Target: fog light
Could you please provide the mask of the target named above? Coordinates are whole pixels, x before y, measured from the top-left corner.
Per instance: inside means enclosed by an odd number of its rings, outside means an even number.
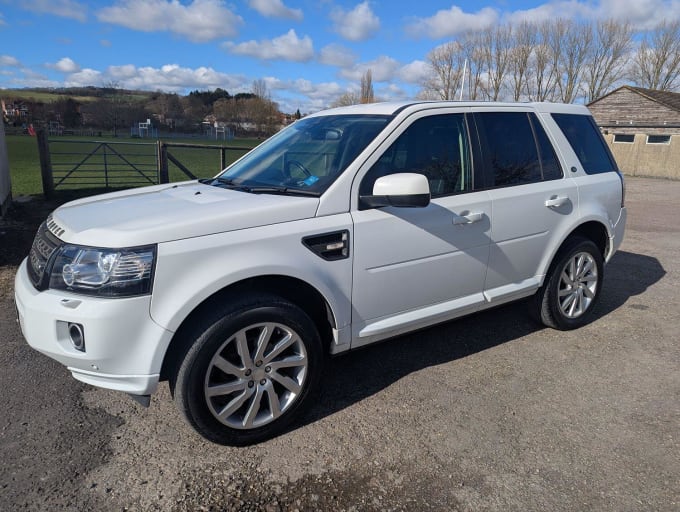
[[[85,345],[84,330],[82,324],[72,323],[68,323],[68,332],[71,343],[74,348],[79,351],[85,352]]]

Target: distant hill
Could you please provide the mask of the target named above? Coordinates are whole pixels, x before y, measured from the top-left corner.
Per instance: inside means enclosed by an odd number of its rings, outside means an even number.
[[[0,89],[0,98],[7,99],[18,99],[30,101],[38,101],[46,103],[52,103],[67,97],[83,103],[91,102],[114,94],[125,97],[129,100],[147,101],[156,93],[149,91],[143,91],[90,86],[86,87],[56,88],[33,88],[11,89]]]

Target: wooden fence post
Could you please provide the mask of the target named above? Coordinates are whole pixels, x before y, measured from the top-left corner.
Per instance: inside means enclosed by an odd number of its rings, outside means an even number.
[[[164,143],[159,140],[157,143],[158,151],[158,176],[159,184],[169,183],[169,173],[168,162],[167,147]]]
[[[40,163],[43,191],[46,198],[51,199],[54,195],[55,191],[48,139],[44,128],[41,128],[36,132]]]

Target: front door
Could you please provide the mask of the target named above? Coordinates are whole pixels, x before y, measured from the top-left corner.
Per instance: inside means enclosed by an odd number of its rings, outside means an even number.
[[[354,254],[352,300],[353,347],[358,346],[474,311],[484,302],[482,293],[489,250],[491,223],[491,202],[487,192],[474,190],[467,124],[463,113],[422,116],[406,128],[372,166],[361,182],[360,193],[370,195],[375,178],[383,175],[400,172],[416,172],[424,174],[429,180],[432,202],[426,208],[401,208],[389,207],[357,210],[352,213],[354,225]]]

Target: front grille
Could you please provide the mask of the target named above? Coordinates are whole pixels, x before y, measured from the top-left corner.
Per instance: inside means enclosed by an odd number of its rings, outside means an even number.
[[[28,274],[34,286],[38,289],[44,289],[45,285],[44,281],[46,269],[53,254],[60,244],[60,240],[49,232],[46,221],[40,227],[33,242],[29,255]]]

